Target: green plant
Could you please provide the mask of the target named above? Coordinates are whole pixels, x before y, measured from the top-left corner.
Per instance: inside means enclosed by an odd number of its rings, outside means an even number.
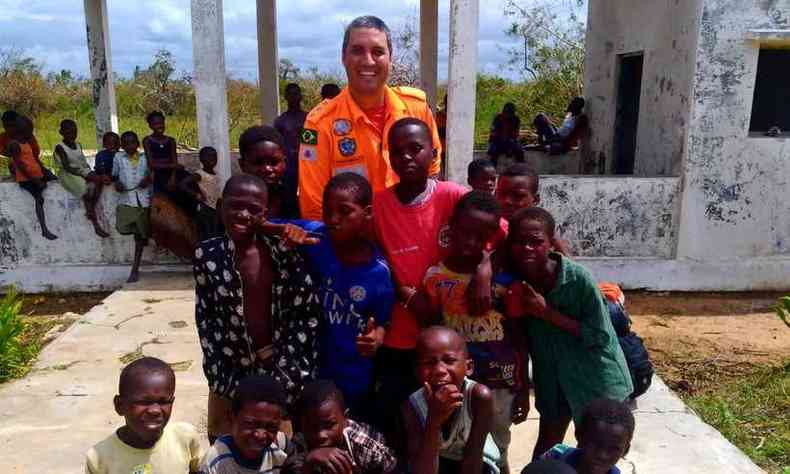
[[[39,345],[35,343],[24,343],[23,339],[26,325],[21,316],[22,301],[14,287],[10,287],[0,303],[0,382],[24,375],[29,369],[29,364],[38,352]]]
[[[779,318],[790,328],[790,296],[785,296],[779,298],[773,308]]]

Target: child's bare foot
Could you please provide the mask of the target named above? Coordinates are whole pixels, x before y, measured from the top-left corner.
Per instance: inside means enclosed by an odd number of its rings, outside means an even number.
[[[139,272],[135,270],[131,272],[127,280],[127,283],[133,283],[139,281]]]
[[[110,236],[110,234],[101,228],[98,224],[94,224],[94,230],[97,235],[102,238],[106,238]]]
[[[42,236],[47,239],[50,240],[55,240],[59,237],[47,230],[43,230],[45,231],[42,231]]]

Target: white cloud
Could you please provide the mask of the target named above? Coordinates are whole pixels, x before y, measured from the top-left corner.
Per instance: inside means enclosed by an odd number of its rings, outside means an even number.
[[[419,2],[415,0],[391,0],[374,2],[358,0],[291,0],[278,2],[278,42],[280,58],[287,57],[302,69],[317,67],[323,71],[336,72],[341,70],[340,51],[344,26],[355,17],[366,13],[380,16],[394,29],[410,15],[418,16]],[[0,46],[12,45],[21,48],[44,64],[46,70],[70,69],[80,75],[89,75],[82,0],[0,0]],[[146,66],[158,49],[165,48],[175,54],[178,70],[191,71],[192,63],[190,0],[108,0],[113,70],[118,74],[128,77],[137,65]],[[255,2],[251,0],[224,0],[226,60],[228,71],[232,76],[255,80],[257,75],[257,54]],[[503,0],[480,0],[479,71],[503,74],[506,58],[505,49],[515,43],[502,33],[508,22],[503,13]],[[446,78],[449,0],[439,0],[439,36],[440,78]]]

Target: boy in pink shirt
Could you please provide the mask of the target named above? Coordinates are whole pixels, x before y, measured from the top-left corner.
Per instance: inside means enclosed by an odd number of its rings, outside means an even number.
[[[387,417],[388,410],[399,406],[418,387],[413,372],[415,347],[420,325],[414,312],[410,311],[413,297],[421,283],[427,269],[445,258],[449,249],[449,224],[455,205],[468,190],[458,184],[429,179],[429,168],[436,154],[432,144],[432,133],[425,123],[415,118],[404,118],[394,123],[389,132],[390,165],[399,178],[399,183],[375,194],[373,204],[374,226],[377,238],[390,264],[395,280],[395,284],[402,296],[402,304],[394,305],[389,331],[376,357],[377,399],[380,403],[381,427],[390,440],[394,427],[390,423],[394,417]]]

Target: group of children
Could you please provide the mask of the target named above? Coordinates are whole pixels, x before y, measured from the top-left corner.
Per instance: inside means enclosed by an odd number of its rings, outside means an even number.
[[[388,132],[390,163],[400,182],[374,196],[365,177],[347,172],[332,177],[323,193],[323,222],[302,221],[291,212],[296,193],[284,183],[285,165],[282,137],[271,127],[252,127],[239,138],[242,174],[231,177],[215,202],[221,234],[202,241],[195,250],[196,324],[204,355],[203,368],[209,382],[208,433],[212,447],[200,458],[194,448],[196,435],[179,425],[166,425],[173,401],[174,378],[165,363],[147,358],[129,365],[122,374],[116,408],[127,424],[88,453],[88,472],[130,472],[455,473],[506,473],[511,424],[526,421],[532,388],[541,418],[533,462],[524,472],[563,472],[558,464],[585,474],[618,473],[615,464],[628,450],[635,426],[627,401],[634,389],[601,292],[588,271],[570,258],[566,244],[556,236],[553,216],[539,207],[538,177],[527,164],[514,164],[498,176],[492,163],[481,159],[470,164],[468,181],[474,190],[428,176],[434,153],[429,127],[417,118],[398,120]],[[571,419],[575,422],[578,448],[561,445]],[[175,439],[182,444],[178,454],[167,450]],[[112,454],[111,449],[136,453],[134,458]],[[215,162],[200,155],[206,173]],[[175,458],[182,462],[178,470],[170,467]],[[126,134],[128,146],[127,155],[135,148]]]

